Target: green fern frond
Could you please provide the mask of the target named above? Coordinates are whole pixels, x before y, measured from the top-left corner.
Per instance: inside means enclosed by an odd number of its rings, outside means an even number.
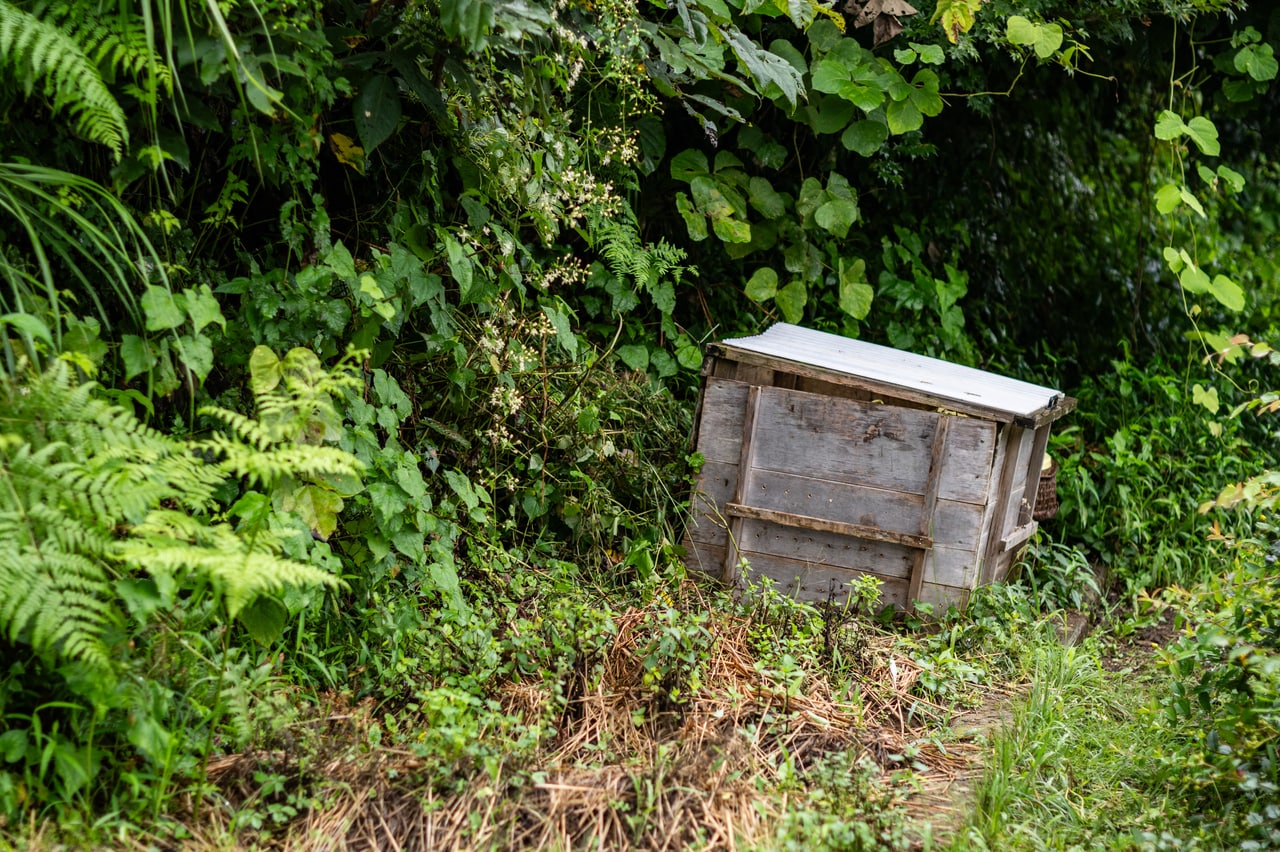
[[[40,654],[76,659],[104,668],[108,665],[109,654],[102,637],[105,627],[113,621],[108,578],[99,562],[75,553],[63,552],[49,542],[44,548],[19,548],[0,546],[0,627],[12,642],[24,641]]]
[[[81,136],[110,148],[118,161],[122,155],[128,134],[124,112],[104,83],[96,65],[71,36],[54,24],[20,9],[5,0],[0,0],[0,72],[15,77],[29,97],[39,83],[44,94],[50,98],[54,112],[65,112]]]
[[[71,2],[51,4],[37,11],[41,17],[57,25],[77,42],[87,57],[100,67],[116,72],[123,71],[143,82],[145,88],[173,95],[174,85],[172,72],[162,56],[153,50],[144,25],[142,15],[117,13],[104,22],[100,5]]]

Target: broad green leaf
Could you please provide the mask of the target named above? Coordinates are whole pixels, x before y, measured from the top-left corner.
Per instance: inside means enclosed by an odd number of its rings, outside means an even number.
[[[925,116],[936,116],[943,110],[943,102],[939,92],[940,81],[936,73],[928,69],[920,69],[913,78],[914,86],[910,94],[911,101]]]
[[[1158,115],[1154,130],[1155,136],[1159,139],[1167,141],[1173,140],[1186,131],[1186,126],[1180,116],[1169,110],[1164,110]]]
[[[1237,103],[1247,102],[1260,93],[1260,85],[1250,78],[1224,80],[1222,84],[1222,91],[1229,101]]]
[[[154,368],[157,364],[158,354],[152,345],[140,336],[125,334],[121,340],[120,355],[125,367],[125,379],[129,380]]]
[[[712,218],[712,227],[717,236],[726,243],[748,243],[752,240],[750,223],[739,219],[728,217]]]
[[[818,91],[833,94],[839,94],[852,79],[852,72],[848,66],[836,59],[827,58],[819,62],[812,72],[812,87]]]
[[[468,294],[472,290],[474,271],[472,262],[465,249],[451,236],[445,236],[444,241],[450,271],[458,285],[461,300],[465,305]]]
[[[700,349],[695,345],[679,346],[676,351],[676,357],[679,364],[686,369],[691,371],[695,371],[701,368],[703,361],[703,356]]]
[[[895,61],[902,65],[909,65],[914,63],[918,57],[916,50],[912,48],[898,48],[894,50],[894,57]]]
[[[1280,67],[1274,55],[1274,50],[1269,43],[1244,46],[1235,56],[1234,65],[1239,72],[1246,74],[1254,80],[1260,82],[1270,81],[1275,78]]]
[[[1178,250],[1170,246],[1163,247],[1163,256],[1172,273],[1178,274],[1185,265]]]
[[[756,302],[763,302],[774,297],[777,293],[778,275],[772,268],[762,267],[754,272],[746,284],[745,291],[747,297]]]
[[[374,276],[366,273],[359,277],[360,293],[368,295],[374,299],[385,299],[386,297]]]
[[[925,64],[934,65],[941,65],[945,60],[945,53],[941,46],[934,44],[920,44],[912,42],[909,46],[918,53],[920,61]]]
[[[806,33],[811,45],[819,53],[826,53],[836,47],[846,36],[839,30],[832,21],[824,18],[815,22]]]
[[[691,189],[693,200],[699,210],[713,219],[731,217],[734,213],[734,207],[723,190],[722,185],[714,178],[708,175],[701,175],[694,178],[691,183]]]
[[[213,363],[213,350],[209,339],[202,335],[183,335],[176,338],[172,343],[179,358],[188,369],[202,381],[208,376],[212,369]]]
[[[186,310],[192,321],[195,332],[199,332],[209,325],[216,322],[225,330],[226,326],[226,321],[220,309],[219,303],[208,285],[202,284],[185,291]]]
[[[1209,156],[1217,156],[1220,152],[1220,144],[1218,138],[1218,130],[1211,120],[1203,116],[1195,116],[1187,123],[1185,132],[1195,143],[1203,153]]]
[[[1188,188],[1184,186],[1179,191],[1181,200],[1189,206],[1203,218],[1207,218],[1204,208],[1196,197]]]
[[[1185,291],[1195,294],[1203,294],[1210,291],[1212,283],[1208,275],[1192,263],[1184,267],[1179,274],[1179,282]]]
[[[1246,305],[1243,289],[1235,282],[1223,275],[1216,275],[1211,282],[1209,289],[1214,298],[1225,307],[1234,312],[1242,311]]]
[[[1062,45],[1064,38],[1064,34],[1061,26],[1055,23],[1038,24],[1036,39],[1034,45],[1034,50],[1039,59],[1046,59],[1053,55]]]
[[[796,213],[804,219],[808,219],[826,199],[826,193],[820,182],[812,177],[808,177],[802,183],[800,193],[796,203]]]
[[[785,201],[782,195],[775,191],[770,182],[765,178],[756,176],[750,179],[749,188],[749,200],[752,207],[762,215],[769,219],[777,219],[786,213]]]
[[[1211,414],[1217,414],[1220,406],[1218,394],[1216,388],[1210,388],[1207,390],[1197,383],[1192,388],[1193,396],[1192,400],[1194,404],[1204,406]]]
[[[696,241],[703,241],[708,235],[706,218],[694,205],[686,193],[678,192],[676,196],[676,207],[685,222],[690,238]]]
[[[911,98],[901,101],[891,101],[885,109],[889,132],[898,135],[917,130],[923,125],[923,114]]]
[[[1157,210],[1162,214],[1168,214],[1177,208],[1181,203],[1181,193],[1178,187],[1171,183],[1167,183],[1160,187],[1155,194],[1155,201]]]
[[[812,116],[811,123],[815,131],[821,134],[830,134],[838,132],[844,129],[852,118],[856,109],[854,103],[837,96],[829,95],[807,108]]]
[[[249,605],[242,608],[237,614],[236,618],[246,629],[252,639],[260,645],[269,645],[277,639],[283,631],[287,620],[288,610],[281,601],[271,595],[259,594]]]
[[[736,29],[723,31],[732,50],[757,85],[757,89],[763,94],[766,87],[771,84],[776,86],[791,106],[795,107],[802,90],[802,76],[788,61],[761,48],[758,44]]]
[[[687,149],[673,156],[670,168],[671,175],[674,179],[684,182],[690,182],[697,176],[709,174],[709,165],[706,155],[700,151]]]
[[[482,49],[487,41],[486,37],[492,28],[495,15],[494,4],[485,0],[441,0],[440,4],[439,19],[446,36],[459,40],[467,51],[474,53]]]
[[[889,128],[884,122],[873,119],[868,119],[853,123],[841,136],[841,142],[844,147],[865,157],[870,157],[882,146],[889,136]]]
[[[469,510],[479,508],[480,498],[466,475],[458,471],[449,469],[444,471],[444,477],[451,490],[462,500]]]
[[[337,516],[343,507],[343,500],[339,495],[327,487],[316,484],[307,484],[299,487],[284,497],[283,508],[287,511],[296,512],[299,518],[322,540],[327,540],[337,528]]]
[[[1006,34],[1009,41],[1013,44],[1021,46],[1029,46],[1035,44],[1037,36],[1037,25],[1024,16],[1015,15],[1009,17],[1006,23]]]
[[[865,278],[865,262],[861,259],[856,259],[851,262],[841,258],[839,265],[839,307],[846,313],[858,320],[864,319],[869,313],[874,295],[874,290]]]
[[[775,302],[781,310],[786,321],[792,324],[802,322],[807,299],[807,290],[803,281],[795,280],[778,290],[775,296]]]
[[[815,212],[815,221],[819,226],[839,239],[844,239],[853,223],[857,220],[858,210],[856,203],[847,199],[835,198],[821,205]]]
[[[1219,165],[1217,169],[1217,174],[1228,186],[1231,192],[1236,193],[1242,191],[1245,184],[1245,180],[1243,175],[1224,165]]]
[[[344,279],[351,279],[355,277],[356,273],[354,260],[350,252],[341,242],[336,242],[324,256],[325,264],[329,266],[335,274]]]
[[[984,0],[938,0],[931,23],[940,21],[948,40],[953,44],[957,43],[961,34],[969,31],[975,23],[975,13],[981,6]]]
[[[394,133],[401,117],[400,97],[395,81],[388,75],[376,75],[367,81],[361,88],[353,102],[353,116],[356,129],[366,156],[371,153]]]
[[[172,329],[182,325],[185,320],[185,313],[176,301],[173,293],[166,287],[149,285],[140,300],[146,317],[146,330],[153,331]]]
[[[619,358],[628,368],[638,371],[645,371],[649,364],[649,357],[648,348],[641,344],[631,344],[618,347],[616,351]]]

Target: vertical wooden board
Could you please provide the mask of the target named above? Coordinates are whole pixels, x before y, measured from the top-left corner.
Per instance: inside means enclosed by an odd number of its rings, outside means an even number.
[[[963,609],[967,602],[969,595],[968,589],[926,582],[922,584],[917,602],[927,603],[932,606],[934,615],[942,615],[949,606],[954,605],[959,609]]]
[[[817,566],[764,554],[746,552],[742,555],[748,560],[749,576],[738,579],[759,582],[761,577],[770,577],[781,591],[799,600],[817,603],[831,602],[839,607],[848,601],[851,585],[863,572]],[[887,578],[871,574],[880,581],[881,603],[904,609],[907,604],[907,580],[900,578]]]
[[[941,415],[935,412],[911,410],[773,388],[762,390],[756,466],[765,469],[913,494],[925,493],[933,437]],[[995,424],[969,418],[954,418],[954,445],[950,445],[938,493],[948,499],[984,504],[987,494],[986,478],[994,448]]]
[[[738,464],[740,454],[746,403],[749,386],[742,383],[709,377],[704,385],[697,451],[709,461]]]
[[[1024,486],[1024,495],[1033,510],[1039,489],[1039,482],[1043,457],[1046,452],[1052,426],[1047,424],[1035,430]]]
[[[915,549],[901,545],[871,541],[834,533],[806,530],[754,519],[745,519],[739,546],[744,550],[798,562],[817,567],[860,571],[896,578],[907,578]]]
[[[923,575],[923,582],[965,588],[973,588],[976,584],[979,568],[978,551],[966,550],[950,547],[943,547],[935,545],[926,558]]]
[[[691,513],[689,521],[689,536],[695,540],[723,544],[728,520],[722,513],[724,505],[731,501],[737,488],[738,465],[720,462],[706,462],[702,469],[691,499]]]
[[[685,562],[687,568],[719,578],[721,576],[725,558],[725,546],[719,546],[704,542],[698,542],[686,540],[685,546],[687,551]]]
[[[1001,535],[1007,534],[1021,524],[1019,519],[1022,512],[1022,502],[1025,496],[1026,474],[1035,442],[1035,431],[1016,427],[1011,432],[1007,463],[1012,468],[1009,472],[1008,502],[1000,531]]]
[[[737,367],[736,380],[755,386],[766,387],[774,386],[776,371],[771,367],[761,366],[739,363]]]

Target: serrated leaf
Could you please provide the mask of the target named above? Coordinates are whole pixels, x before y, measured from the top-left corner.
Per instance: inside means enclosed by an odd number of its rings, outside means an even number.
[[[176,352],[180,360],[188,370],[202,381],[208,376],[212,369],[213,363],[213,352],[211,342],[202,335],[183,335],[176,338],[173,343]]]
[[[775,296],[775,302],[781,310],[786,321],[794,324],[802,321],[807,300],[807,289],[803,281],[795,280],[778,290]]]
[[[185,312],[178,304],[173,293],[166,287],[149,285],[140,300],[146,319],[146,330],[153,331],[172,329],[182,325],[185,320]]]
[[[284,497],[283,506],[286,511],[296,512],[299,518],[322,540],[327,540],[336,529],[338,513],[343,509],[343,500],[339,495],[327,487],[316,484],[307,484],[299,487]]]
[[[209,286],[203,284],[185,291],[186,310],[192,321],[194,331],[198,333],[204,328],[213,323],[217,323],[225,330],[226,322],[217,300]]]
[[[287,622],[288,610],[281,601],[271,595],[259,594],[249,605],[241,608],[235,618],[241,623],[254,641],[264,646],[269,645],[281,635]]]
[[[1211,282],[1209,290],[1216,300],[1225,307],[1234,312],[1242,311],[1246,304],[1244,291],[1237,283],[1222,275],[1216,275]]]
[[[361,88],[353,102],[353,116],[356,129],[366,156],[371,153],[394,133],[401,117],[400,97],[395,81],[388,75],[376,75],[368,80]]]
[[[1186,125],[1186,133],[1203,153],[1208,156],[1217,156],[1220,152],[1220,144],[1218,138],[1218,130],[1211,120],[1203,116],[1195,116]]]
[[[746,284],[745,291],[748,298],[758,303],[775,297],[778,289],[778,275],[772,268],[762,267],[754,272]]]
[[[841,142],[844,147],[865,157],[870,157],[880,149],[889,136],[889,129],[885,123],[871,118],[853,123],[841,136]]]
[[[569,315],[553,306],[544,304],[542,308],[544,314],[555,330],[558,343],[571,357],[576,357],[578,346],[578,339],[572,329]]]
[[[1164,110],[1158,115],[1154,129],[1155,136],[1160,140],[1170,141],[1175,139],[1187,130],[1187,126],[1177,114],[1169,110]]]

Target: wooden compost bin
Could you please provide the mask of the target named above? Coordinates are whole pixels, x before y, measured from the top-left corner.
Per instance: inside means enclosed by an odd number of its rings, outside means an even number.
[[[964,605],[974,587],[1006,578],[1015,556],[1038,527],[1031,513],[1052,422],[1073,410],[1077,402],[1057,391],[951,363],[780,322],[761,335],[713,344],[705,361],[693,445],[706,458],[693,498],[694,511],[686,541],[689,565],[730,581],[739,581],[738,566],[745,557],[751,577],[767,576],[802,600],[845,602],[854,578],[868,573],[881,581],[882,601],[904,609],[922,600],[939,607]]]

